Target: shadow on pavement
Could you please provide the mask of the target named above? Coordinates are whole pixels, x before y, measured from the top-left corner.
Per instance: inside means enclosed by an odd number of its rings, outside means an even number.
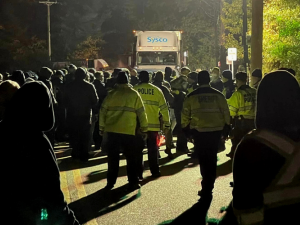
[[[162,158],[159,160],[159,164],[164,166],[161,166],[160,168],[162,176],[170,176],[175,174],[181,171],[186,168],[186,166],[188,163],[189,159],[187,159],[174,163],[167,165],[163,165],[164,164],[172,161],[173,160],[169,160],[166,156],[166,158]],[[102,172],[100,171],[95,171],[87,175],[86,180],[84,184],[94,183],[107,178],[107,171]],[[118,176],[119,177],[127,176],[127,172],[126,165],[119,167],[119,171]],[[149,177],[146,177],[142,183],[143,184],[152,180],[154,180]],[[146,168],[150,165],[148,165],[148,161],[144,161],[144,168]],[[181,155],[182,154],[174,154],[175,158]]]
[[[165,224],[180,225],[187,224],[191,225],[195,224],[200,225],[205,225],[206,223],[207,213],[209,208],[212,201],[212,199],[206,199],[208,200],[201,199],[189,209],[183,213],[173,220],[166,221],[162,223],[158,224],[161,225]]]
[[[118,209],[130,203],[141,196],[140,189],[133,192],[127,191],[127,184],[118,188],[114,189],[110,191],[106,191],[104,188],[90,195],[69,204],[69,207],[73,210],[76,217],[81,224],[86,223],[91,220],[101,216]]]
[[[228,174],[232,173],[232,160],[228,160],[228,161],[224,163],[217,166],[217,177],[222,176],[228,175]]]

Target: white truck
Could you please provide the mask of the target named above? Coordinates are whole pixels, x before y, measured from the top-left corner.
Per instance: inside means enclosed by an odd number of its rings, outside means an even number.
[[[177,69],[181,67],[183,62],[182,43],[182,31],[133,31],[135,36],[135,40],[133,50],[133,67],[139,71],[144,70],[151,72],[159,70],[164,71],[166,67],[170,67],[173,69]]]

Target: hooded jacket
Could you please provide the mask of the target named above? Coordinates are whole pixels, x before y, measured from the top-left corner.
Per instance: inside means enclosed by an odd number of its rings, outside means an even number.
[[[49,216],[48,220],[49,224],[66,225],[75,225],[79,224],[73,213],[68,207],[60,187],[60,175],[53,149],[44,132],[50,130],[53,126],[54,122],[52,98],[50,92],[44,84],[40,82],[30,82],[22,86],[15,94],[5,112],[4,118],[0,125],[0,134],[1,138],[0,147],[3,157],[8,160],[14,154],[13,160],[14,166],[10,168],[10,173],[4,173],[2,177],[7,183],[3,188],[5,193],[8,197],[4,198],[2,202],[5,206],[2,212],[7,218],[13,218],[14,224],[38,224],[41,217],[41,209],[46,209]],[[6,170],[3,163],[2,171]]]
[[[299,164],[300,154],[300,90],[299,85],[294,77],[286,72],[279,71],[268,74],[264,77],[258,89],[257,100],[256,125],[257,129],[245,136],[238,146],[234,157],[233,168],[233,175],[234,181],[232,211],[228,211],[228,214],[219,225],[231,225],[235,224],[244,225],[265,224],[263,225],[284,224],[299,224],[300,194],[300,168]],[[277,89],[280,84],[282,89]]]

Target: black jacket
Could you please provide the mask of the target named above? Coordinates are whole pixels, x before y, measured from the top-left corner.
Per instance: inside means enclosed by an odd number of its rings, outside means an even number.
[[[31,82],[23,85],[16,93],[7,109],[3,120],[0,124],[0,137],[1,135],[0,147],[3,159],[10,159],[13,153],[13,159],[8,173],[3,173],[2,178],[5,183],[3,187],[6,197],[2,199],[2,203],[5,207],[1,209],[5,218],[13,218],[14,224],[38,224],[41,217],[41,209],[47,209],[49,216],[48,220],[49,224],[66,225],[75,225],[79,224],[73,213],[68,207],[63,194],[60,188],[60,176],[54,152],[52,147],[44,132],[51,129],[54,123],[53,108],[52,100],[49,91],[46,86],[39,82]],[[2,171],[7,171],[7,164],[2,164]]]
[[[82,80],[74,80],[74,81],[67,85],[66,87],[64,99],[65,104],[67,111],[67,117],[77,117],[77,116],[91,119],[92,112],[92,108],[95,107],[98,102],[98,96],[95,89],[94,85],[87,82],[88,81]]]

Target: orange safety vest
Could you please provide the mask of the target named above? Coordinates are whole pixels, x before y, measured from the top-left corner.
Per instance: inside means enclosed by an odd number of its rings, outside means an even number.
[[[286,159],[286,162],[272,182],[265,190],[263,195],[264,197],[264,207],[248,210],[240,210],[234,209],[234,213],[238,221],[239,225],[259,225],[264,224],[264,211],[267,209],[288,205],[296,203],[300,203],[300,142],[297,143],[285,136],[279,134],[272,131],[266,130],[262,130],[260,131],[255,131],[245,136],[244,140],[254,139],[262,143],[277,152]]]

